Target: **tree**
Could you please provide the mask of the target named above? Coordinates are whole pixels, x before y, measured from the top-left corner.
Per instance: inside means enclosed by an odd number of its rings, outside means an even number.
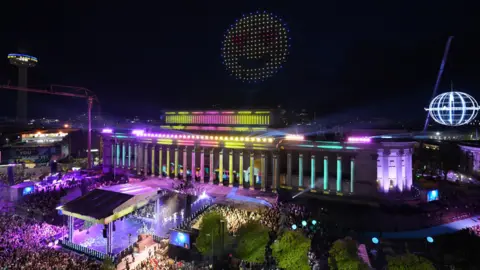
[[[440,155],[442,168],[444,175],[444,180],[446,180],[448,171],[452,170],[453,171],[458,171],[459,165],[461,158],[461,151],[457,144],[449,143],[445,143],[440,145]]]
[[[241,259],[250,262],[260,263],[264,262],[265,256],[265,248],[269,241],[269,231],[266,227],[255,221],[251,221],[241,226],[238,231],[237,244],[235,251],[236,256]]]
[[[420,256],[415,255],[410,253],[406,253],[398,256],[387,256],[388,270],[402,270],[406,269],[411,270],[435,270],[435,268],[432,263],[432,262]]]
[[[311,244],[311,241],[300,232],[296,231],[285,231],[277,240],[272,246],[272,254],[280,268],[288,270],[292,269],[299,270],[310,270],[310,267],[308,263],[308,258],[307,254]]]
[[[348,238],[344,239],[340,239],[334,242],[332,246],[329,251],[329,268],[332,269],[347,270],[368,269],[368,266],[363,262],[362,262],[358,256],[358,252],[357,243],[351,239]]]
[[[196,246],[199,251],[204,255],[212,255],[221,256],[226,247],[229,247],[231,242],[230,236],[228,234],[226,221],[224,217],[219,213],[215,212],[211,212],[204,215],[201,222],[199,230],[199,235],[196,240]],[[224,225],[223,236],[221,233],[221,221],[224,221]],[[222,235],[224,240],[223,247],[222,244]]]
[[[101,267],[101,270],[115,270],[116,268],[114,263],[111,258],[107,256],[104,260]]]

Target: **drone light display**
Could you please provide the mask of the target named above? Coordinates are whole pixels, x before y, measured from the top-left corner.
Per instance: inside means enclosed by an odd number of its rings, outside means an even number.
[[[476,100],[471,96],[462,92],[452,91],[450,92],[442,93],[434,98],[430,103],[429,108],[425,109],[437,123],[448,126],[461,126],[470,123],[477,115],[480,108]]]
[[[258,12],[245,15],[234,23],[226,33],[221,51],[224,65],[231,75],[244,82],[260,82],[272,76],[282,68],[282,66],[286,61],[290,44],[285,25],[280,18],[270,13],[264,12]]]

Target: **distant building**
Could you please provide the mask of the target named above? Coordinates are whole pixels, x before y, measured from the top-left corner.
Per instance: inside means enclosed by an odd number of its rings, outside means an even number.
[[[59,130],[42,130],[34,132],[26,132],[11,136],[5,140],[5,144],[1,147],[2,159],[2,164],[9,163],[40,164],[44,164],[54,160],[61,160],[68,157],[82,158],[86,157],[87,142],[86,133],[81,130],[73,129],[63,129]],[[99,136],[92,136],[93,152],[98,154],[99,142]]]

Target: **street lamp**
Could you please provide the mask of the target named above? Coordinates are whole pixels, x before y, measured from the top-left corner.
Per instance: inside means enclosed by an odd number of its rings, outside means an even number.
[[[207,237],[211,237],[211,253],[212,261],[212,265],[213,267],[214,259],[213,261],[214,256],[214,252],[213,237],[213,228],[211,234],[206,234]]]

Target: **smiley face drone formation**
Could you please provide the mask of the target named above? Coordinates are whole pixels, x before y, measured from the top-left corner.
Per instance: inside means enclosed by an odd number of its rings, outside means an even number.
[[[259,12],[246,15],[236,21],[228,30],[225,35],[221,52],[224,65],[231,75],[242,81],[252,83],[263,81],[271,77],[280,70],[287,59],[289,44],[288,30],[280,18],[270,13],[264,12]]]

